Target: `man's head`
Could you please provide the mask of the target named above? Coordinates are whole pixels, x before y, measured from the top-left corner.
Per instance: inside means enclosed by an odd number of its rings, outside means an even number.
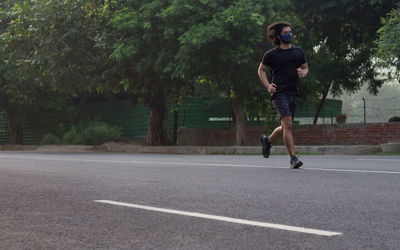
[[[291,41],[291,36],[292,32],[291,27],[289,23],[282,22],[278,22],[272,24],[268,26],[268,37],[271,42],[273,46],[278,46],[282,43],[290,43]]]

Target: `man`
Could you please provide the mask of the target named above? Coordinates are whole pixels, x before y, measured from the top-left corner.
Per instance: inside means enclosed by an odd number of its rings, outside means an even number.
[[[294,147],[294,142],[292,132],[293,119],[296,106],[296,99],[298,95],[298,78],[304,78],[308,73],[308,67],[303,50],[299,47],[293,46],[291,44],[293,37],[291,27],[289,23],[278,22],[273,24],[268,27],[268,38],[275,47],[267,52],[266,52],[258,69],[258,74],[261,81],[267,89],[271,96],[272,102],[280,117],[281,125],[274,130],[270,136],[262,135],[260,139],[262,143],[262,152],[264,157],[268,158],[270,154],[270,149],[273,142],[283,136],[284,141],[290,158],[290,168],[300,168],[303,164],[295,154]],[[272,77],[269,83],[266,72],[270,68]]]

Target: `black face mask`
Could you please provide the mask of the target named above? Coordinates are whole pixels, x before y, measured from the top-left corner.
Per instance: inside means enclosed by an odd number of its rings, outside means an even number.
[[[293,39],[293,35],[290,33],[285,33],[287,34],[280,35],[280,38],[282,42],[287,44],[291,43]]]

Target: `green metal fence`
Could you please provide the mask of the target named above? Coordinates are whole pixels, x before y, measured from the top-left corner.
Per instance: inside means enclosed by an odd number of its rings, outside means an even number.
[[[27,145],[34,145],[39,143],[41,139],[48,131],[48,127],[46,123],[47,122],[39,121],[29,121],[31,122],[26,122],[21,125],[22,135],[22,144]],[[11,133],[10,135],[10,127],[9,122],[3,114],[0,114],[0,145],[7,144],[10,142]]]
[[[9,143],[10,137],[10,133],[9,128],[8,121],[4,116],[3,114],[0,114],[0,144],[5,144]]]
[[[99,120],[105,121],[122,129],[122,134],[124,137],[135,138],[142,138],[146,137],[147,133],[147,122],[149,118],[150,114],[150,110],[141,103],[134,106],[131,106],[127,100],[120,100],[118,101],[106,102],[90,103],[86,104],[82,112],[82,118],[88,120],[98,119]]]
[[[85,105],[82,111],[82,115],[83,119],[88,120],[96,119],[105,121],[122,129],[122,136],[134,139],[147,137],[147,125],[150,114],[150,110],[141,102],[132,107],[127,100],[105,102],[89,103]],[[195,128],[221,128],[234,126],[230,109],[229,100],[224,98],[208,100],[192,98],[185,98],[179,106],[178,119],[178,127]],[[47,126],[39,122],[31,122],[22,125],[23,140],[23,144],[39,144],[40,140],[47,132]],[[327,100],[324,108],[321,113],[321,117],[332,117],[341,112],[342,102],[335,100]],[[0,144],[8,144],[10,137],[10,132],[8,122],[0,113]],[[300,104],[295,117],[313,117],[315,112],[317,103],[308,103],[305,105]],[[168,105],[168,129],[169,135],[171,138],[174,122],[173,105]],[[261,120],[251,119],[247,121],[247,126],[261,125],[265,122]]]

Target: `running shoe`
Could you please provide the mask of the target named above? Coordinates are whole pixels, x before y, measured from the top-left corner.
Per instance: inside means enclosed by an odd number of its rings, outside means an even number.
[[[268,158],[270,155],[270,149],[272,145],[269,141],[267,136],[264,134],[260,136],[260,138],[262,145],[262,153],[264,158]]]
[[[300,168],[303,164],[303,162],[298,159],[297,156],[293,156],[290,161],[291,168],[298,169],[296,168]]]

